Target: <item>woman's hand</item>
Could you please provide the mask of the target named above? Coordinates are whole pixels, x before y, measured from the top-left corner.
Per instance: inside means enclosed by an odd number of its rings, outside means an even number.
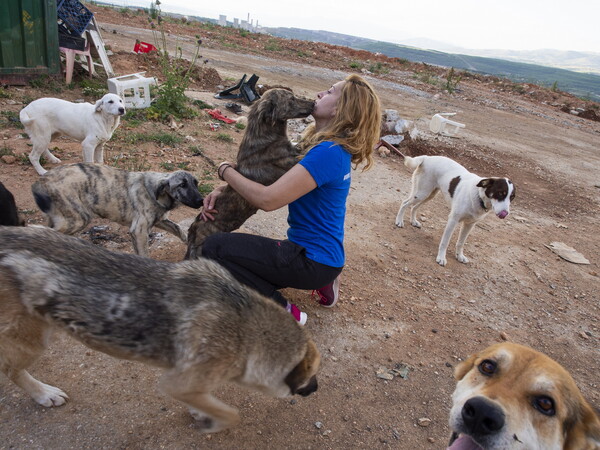
[[[200,214],[201,219],[206,222],[209,220],[215,221],[214,214],[219,212],[214,208],[217,198],[222,192],[226,186],[221,186],[216,188],[204,198],[203,204],[203,208]]]

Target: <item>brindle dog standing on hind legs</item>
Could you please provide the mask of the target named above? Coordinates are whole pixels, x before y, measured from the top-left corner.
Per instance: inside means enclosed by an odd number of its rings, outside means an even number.
[[[248,126],[238,151],[236,170],[249,179],[265,185],[273,184],[298,161],[298,150],[289,140],[287,134],[287,119],[308,117],[314,108],[314,101],[298,98],[286,89],[269,89],[251,109],[248,118]],[[188,246],[185,259],[195,259],[201,255],[201,249],[206,237],[218,232],[229,232],[238,228],[250,217],[257,212],[257,208],[248,202],[228,185],[219,196],[215,221],[204,222],[199,214],[190,227],[188,234]]]

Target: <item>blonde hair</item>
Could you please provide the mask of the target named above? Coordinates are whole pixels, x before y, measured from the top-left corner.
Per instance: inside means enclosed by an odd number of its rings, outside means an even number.
[[[355,167],[363,163],[365,164],[363,171],[371,168],[374,162],[373,154],[374,148],[380,137],[381,119],[381,108],[380,101],[370,84],[357,74],[350,74],[346,79],[336,106],[336,115],[326,129],[317,132],[312,124],[306,131],[300,144],[301,149],[306,152],[319,143],[325,141],[334,141],[351,154],[351,160]]]

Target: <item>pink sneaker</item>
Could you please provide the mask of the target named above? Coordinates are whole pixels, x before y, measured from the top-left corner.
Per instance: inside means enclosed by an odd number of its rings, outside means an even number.
[[[316,292],[319,297],[318,301],[321,306],[328,307],[333,307],[337,302],[339,298],[340,276],[339,274],[334,280],[334,281],[326,286],[316,290],[312,292]]]
[[[295,305],[288,302],[288,304],[286,308],[286,310],[292,314],[295,319],[300,325],[304,325],[306,323],[307,319],[307,314],[304,312],[300,311],[300,309]]]

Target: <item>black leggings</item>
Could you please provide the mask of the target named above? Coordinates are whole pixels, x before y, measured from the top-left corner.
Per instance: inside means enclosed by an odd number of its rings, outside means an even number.
[[[318,289],[331,283],[342,271],[342,267],[332,267],[314,261],[306,257],[305,248],[288,240],[279,240],[243,233],[218,233],[207,237],[202,247],[202,256],[216,261],[229,270],[236,279],[244,284],[253,288],[265,296],[272,298],[283,306],[287,306],[287,301],[277,290],[288,287],[307,290]]]

